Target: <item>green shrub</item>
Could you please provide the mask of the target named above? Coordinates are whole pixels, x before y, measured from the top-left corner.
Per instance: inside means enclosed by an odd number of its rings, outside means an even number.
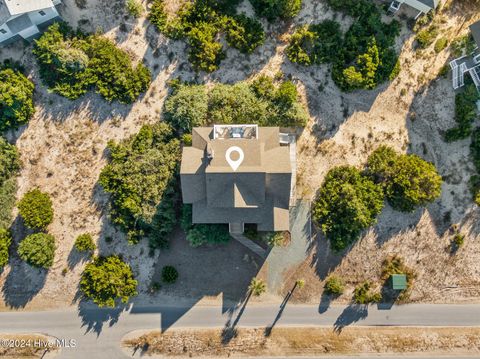
[[[24,240],[20,242],[18,249],[18,253],[21,259],[32,265],[37,267],[50,268],[53,264],[56,247],[55,243],[55,239],[52,235],[43,233],[36,233],[26,237]]]
[[[110,200],[111,202],[110,215],[114,224],[118,225],[122,231],[126,233],[129,241],[136,244],[142,237],[149,237],[151,248],[164,247],[168,244],[168,237],[176,223],[176,213],[175,208],[178,194],[176,189],[178,166],[180,158],[180,142],[174,138],[172,129],[165,123],[143,126],[137,135],[132,136],[118,144],[111,142],[107,143],[111,154],[109,164],[103,168],[100,175],[99,182],[105,191],[111,194]]]
[[[480,100],[480,96],[474,84],[468,84],[463,91],[455,95],[455,121],[457,122],[457,126],[446,131],[445,136],[445,141],[450,142],[467,138],[472,133],[472,124],[478,116],[477,115],[477,109],[476,102]]]
[[[17,206],[26,226],[32,229],[45,229],[53,220],[53,211],[52,202],[48,193],[44,193],[37,189],[33,189],[26,193],[20,201]]]
[[[16,200],[17,184],[15,178],[11,178],[3,182],[0,186],[0,228],[6,228],[10,227],[12,220],[12,211],[16,204]]]
[[[182,208],[182,215],[180,223],[182,228],[186,234],[186,238],[192,247],[197,247],[206,244],[220,244],[228,242],[231,238],[229,233],[228,224],[192,224],[192,205],[188,204],[184,204]]]
[[[34,84],[21,73],[13,69],[8,68],[2,69],[0,67],[0,132],[10,129],[15,129],[27,123],[33,115],[35,111],[33,101]]]
[[[345,284],[342,278],[339,277],[334,275],[330,275],[327,279],[324,286],[325,291],[329,294],[334,295],[342,295],[345,289]]]
[[[136,18],[137,18],[141,17],[144,11],[144,9],[141,3],[136,0],[126,0],[126,7],[129,14]]]
[[[460,233],[456,233],[454,236],[452,241],[454,245],[458,248],[462,247],[464,243],[465,235]]]
[[[178,271],[172,266],[164,266],[162,269],[161,277],[163,282],[169,284],[175,283],[178,277]]]
[[[367,174],[377,183],[383,186],[385,195],[388,201],[392,207],[398,210],[408,212],[415,210],[416,207],[426,205],[440,196],[442,180],[434,165],[426,161],[415,155],[405,155],[396,153],[392,148],[385,146],[381,146],[370,155],[367,162]]]
[[[233,123],[256,123],[262,126],[303,127],[308,119],[308,114],[301,104],[296,86],[291,81],[286,81],[276,84],[269,78],[263,76],[252,82],[240,82],[232,85],[218,84],[208,90],[205,86],[180,84],[175,89],[165,102],[164,110],[165,120],[173,126],[178,132],[190,132],[192,127],[207,126],[212,124]]]
[[[208,108],[208,98],[205,86],[201,85],[182,85],[177,89],[166,99],[164,109],[166,121],[179,131],[184,132],[191,132],[192,128],[202,126],[207,122]]]
[[[371,291],[372,283],[369,281],[365,281],[356,287],[354,291],[354,302],[358,304],[366,304],[380,302],[382,298],[380,293],[372,293]]]
[[[438,30],[436,26],[432,25],[427,28],[418,32],[415,38],[418,44],[421,49],[425,49],[426,48],[432,44],[438,35]]]
[[[262,280],[255,277],[252,279],[248,288],[250,290],[251,294],[258,297],[259,296],[266,292],[266,283]]]
[[[207,0],[195,0],[184,4],[178,11],[176,15],[169,18],[166,12],[163,0],[153,0],[149,16],[150,21],[163,33],[167,36],[174,39],[185,39],[188,44],[188,57],[193,67],[197,71],[213,72],[218,68],[225,55],[222,44],[219,40],[219,35],[224,34],[228,45],[235,48],[244,53],[251,53],[259,46],[263,44],[265,36],[262,25],[257,21],[242,14],[236,15],[236,9],[240,1],[234,0],[217,1]]]
[[[124,50],[118,49],[112,41],[97,35],[91,35],[87,36],[80,33],[74,33],[66,24],[54,23],[35,43],[34,52],[40,67],[40,74],[43,81],[52,91],[70,99],[76,99],[93,88],[107,100],[112,101],[116,100],[122,103],[133,103],[141,93],[146,91],[151,81],[151,73],[143,64],[139,64],[134,67],[128,54]]]
[[[452,41],[450,46],[452,50],[452,53],[454,57],[460,57],[464,55],[470,54],[475,50],[476,44],[471,33],[468,34],[457,38]]]
[[[242,14],[229,18],[226,24],[226,39],[229,45],[239,50],[240,52],[249,54],[253,52],[255,49],[263,44],[265,40],[265,34],[261,23]]]
[[[188,133],[182,135],[182,142],[184,146],[191,146],[192,144],[192,135]]]
[[[434,50],[436,53],[440,53],[443,50],[448,46],[448,39],[443,37],[439,39],[435,42],[434,49]]]
[[[108,257],[98,257],[92,262],[87,265],[81,277],[80,286],[82,292],[85,297],[92,300],[100,307],[106,306],[111,307],[115,307],[115,301],[120,298],[123,303],[127,303],[130,297],[138,294],[136,289],[138,282],[134,279],[132,271],[129,265],[124,262],[117,256],[110,256]]]
[[[313,218],[321,227],[323,231],[331,242],[333,250],[341,250],[345,248],[350,244],[357,240],[362,231],[372,225],[383,207],[383,195],[382,188],[368,178],[363,176],[357,168],[346,166],[332,168],[327,174],[323,184],[318,193],[312,208]]]
[[[328,0],[327,2],[334,10],[341,11],[353,17],[354,21],[344,37],[344,41],[338,49],[333,61],[332,77],[336,84],[344,91],[350,91],[356,89],[371,89],[388,80],[392,80],[398,75],[400,68],[398,61],[398,56],[395,51],[395,38],[400,34],[400,24],[394,20],[387,24],[382,22],[382,14],[374,2],[367,0]]]
[[[302,0],[250,0],[258,16],[263,17],[270,21],[273,21],[278,18],[283,19],[289,19],[295,17],[299,13],[302,4]]]
[[[343,38],[339,23],[332,20],[325,20],[318,24],[306,26],[306,25],[299,27],[291,37],[289,45],[286,49],[286,54],[290,61],[304,65],[328,63],[333,62],[338,55],[338,50],[342,47]]]
[[[10,144],[2,137],[0,137],[0,228],[7,228],[10,226],[12,219],[12,211],[15,206],[16,199],[15,198],[17,188],[15,175],[16,176],[20,170],[21,164],[19,158],[19,154],[15,146]]]
[[[96,246],[91,235],[87,233],[86,234],[82,234],[77,237],[74,245],[77,251],[84,252],[91,252],[95,251],[96,247]]]
[[[9,249],[12,241],[10,232],[4,228],[0,228],[0,272],[3,267],[7,265],[9,260]]]

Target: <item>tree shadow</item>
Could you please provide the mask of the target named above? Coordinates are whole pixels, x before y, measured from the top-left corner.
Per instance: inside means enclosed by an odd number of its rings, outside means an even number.
[[[89,252],[80,252],[74,247],[72,247],[67,259],[67,263],[69,268],[72,269],[77,265],[80,263],[86,262],[91,259],[93,253]]]
[[[4,284],[2,288],[2,296],[5,303],[8,307],[15,309],[20,309],[25,307],[39,292],[44,286],[48,273],[48,269],[38,268],[33,267],[18,258],[10,258],[10,270],[7,276]]]
[[[364,319],[368,317],[368,305],[364,304],[351,304],[343,310],[343,311],[337,319],[334,324],[334,331],[340,334],[345,327]]]
[[[81,328],[85,327],[85,334],[91,332],[96,333],[98,337],[101,333],[105,324],[108,324],[108,328],[114,326],[118,321],[121,315],[124,311],[128,311],[130,304],[120,304],[113,308],[99,308],[84,300],[80,300],[78,307],[78,315],[82,321]]]
[[[293,287],[287,294],[280,305],[280,309],[271,325],[265,328],[264,335],[267,337],[271,335],[273,329],[277,323],[281,318],[286,307],[289,301],[298,285],[298,281],[297,283],[296,281]]]

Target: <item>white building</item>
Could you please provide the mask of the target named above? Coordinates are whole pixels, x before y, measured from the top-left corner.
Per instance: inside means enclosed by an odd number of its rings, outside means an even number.
[[[417,17],[421,15],[421,14],[425,14],[434,9],[438,6],[440,0],[394,0],[391,4],[389,10],[395,12],[399,10],[402,4],[405,4],[419,11]]]
[[[40,34],[40,29],[50,24],[56,20],[61,18],[55,6],[61,4],[61,0],[0,0],[0,45],[8,44],[19,39],[31,40]]]
[[[450,66],[452,70],[452,74],[453,88],[457,89],[464,86],[465,82],[465,75],[469,74],[474,83],[480,92],[480,20],[470,26],[470,31],[472,35],[477,46],[473,53],[463,56],[450,62]]]

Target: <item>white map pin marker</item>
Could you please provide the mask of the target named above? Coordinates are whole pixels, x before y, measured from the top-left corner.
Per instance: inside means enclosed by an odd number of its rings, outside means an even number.
[[[244,160],[244,153],[242,149],[236,146],[231,146],[226,152],[226,160],[233,170],[234,171],[236,171]],[[239,157],[237,160],[232,160],[231,157],[232,152],[234,152],[238,153]]]

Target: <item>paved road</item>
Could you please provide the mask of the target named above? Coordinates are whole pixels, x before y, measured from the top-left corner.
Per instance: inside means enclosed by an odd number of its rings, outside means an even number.
[[[279,306],[252,306],[232,312],[225,311],[220,307],[197,306],[192,308],[182,307],[131,307],[126,310],[108,310],[92,308],[73,309],[39,312],[0,312],[0,332],[9,333],[44,333],[63,339],[76,339],[77,348],[64,348],[59,358],[84,358],[93,359],[126,358],[119,348],[120,339],[128,332],[139,329],[167,329],[171,327],[223,327],[228,323],[240,326],[268,326],[277,318],[277,325],[306,326],[327,326],[339,328],[349,325],[386,326],[480,326],[480,305],[409,305],[394,307],[389,310],[383,310],[373,306],[367,308],[363,306],[333,306],[327,309],[314,306],[302,306],[288,305],[278,318]]]

